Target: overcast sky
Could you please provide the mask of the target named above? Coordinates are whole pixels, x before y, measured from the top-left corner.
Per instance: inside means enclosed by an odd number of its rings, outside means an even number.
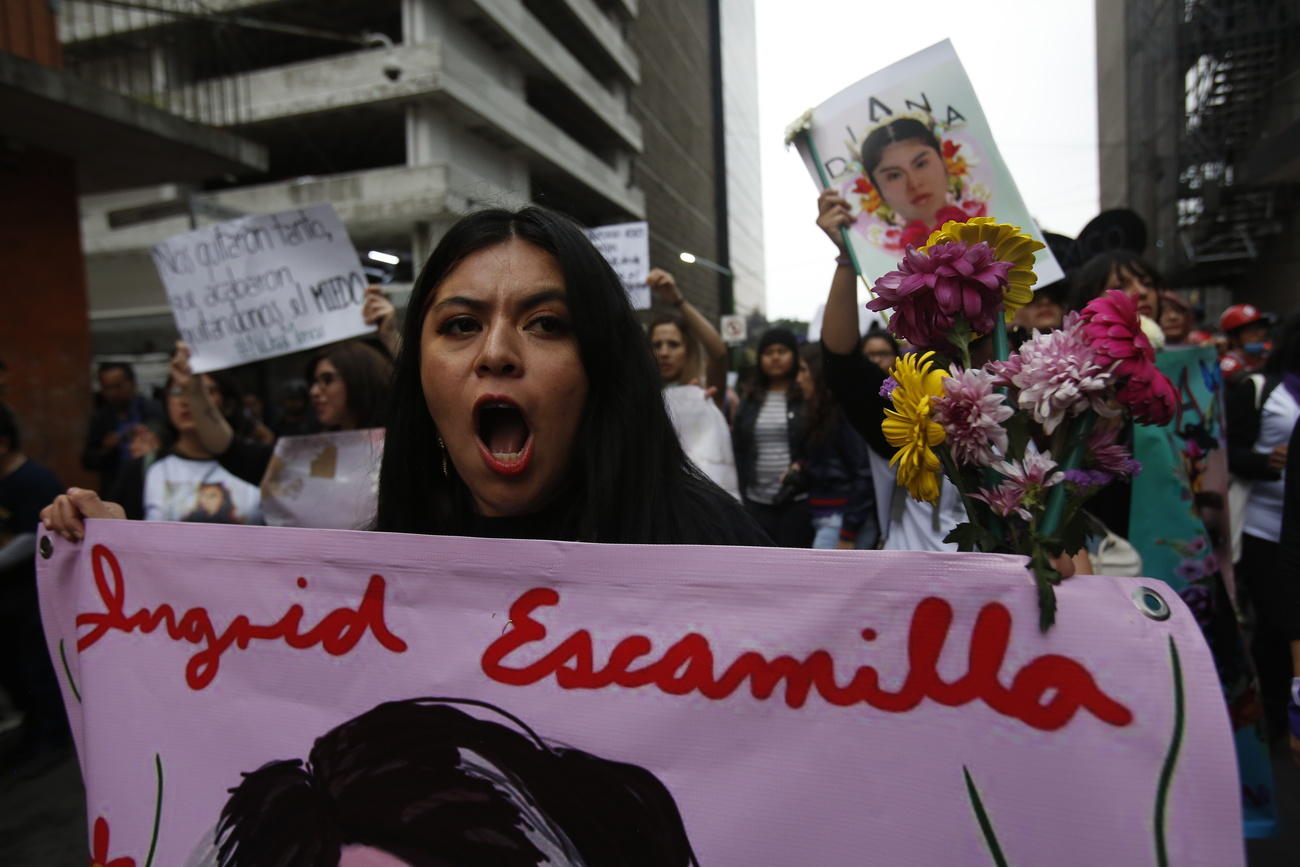
[[[1000,150],[1029,209],[1043,228],[1073,236],[1098,212],[1097,131],[1094,0],[1014,0],[992,3],[933,1],[918,5],[896,0],[757,0],[757,44],[767,298],[767,317],[808,319],[825,297],[833,267],[834,248],[816,226],[816,188],[795,152],[783,148],[784,127],[802,112],[880,68],[946,38],[950,38],[974,86]]]

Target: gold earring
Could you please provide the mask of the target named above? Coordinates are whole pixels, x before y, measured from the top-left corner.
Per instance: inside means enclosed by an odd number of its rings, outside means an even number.
[[[445,444],[441,436],[439,434],[437,439],[442,455],[442,472],[445,478],[449,476],[447,461],[447,453]]]

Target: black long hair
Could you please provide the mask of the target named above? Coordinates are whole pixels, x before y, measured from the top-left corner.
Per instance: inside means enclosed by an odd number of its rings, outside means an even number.
[[[1117,248],[1096,254],[1076,270],[1069,278],[1071,284],[1069,309],[1079,311],[1104,291],[1112,273],[1118,270],[1124,270],[1149,283],[1157,290],[1165,288],[1165,282],[1159,271],[1138,254],[1124,248]],[[1159,320],[1159,308],[1158,301],[1154,319]]]
[[[873,172],[881,162],[885,148],[894,143],[915,140],[935,150],[938,158],[942,160],[942,148],[931,127],[918,119],[904,116],[874,129],[864,140],[861,153],[862,165],[873,187],[880,189]]]
[[[738,504],[687,461],[664,405],[659,374],[618,277],[580,228],[564,215],[533,206],[516,212],[496,208],[468,215],[451,227],[433,252],[413,286],[400,352],[396,360],[393,394],[380,477],[376,528],[383,531],[470,535],[475,521],[469,491],[449,462],[446,476],[436,428],[425,403],[420,375],[421,335],[425,314],[439,286],[459,263],[474,253],[515,238],[551,254],[563,275],[572,324],[588,383],[588,393],[579,424],[567,486],[546,508],[547,538],[593,542],[751,544],[761,536]]]
[[[389,357],[366,342],[359,340],[351,340],[335,344],[318,352],[311,357],[305,369],[306,380],[309,384],[315,379],[317,366],[323,361],[329,361],[336,369],[346,388],[346,406],[358,429],[382,427],[387,413],[393,367]]]
[[[811,394],[801,394],[806,408],[809,439],[822,444],[835,432],[842,418],[842,414],[839,403],[835,400],[826,383],[820,344],[808,343],[800,347],[799,360],[808,365],[810,375],[813,385]]]
[[[628,865],[632,867],[686,867],[697,863],[672,794],[654,774],[638,766],[547,743],[517,718],[487,703],[473,700],[428,698],[383,703],[317,738],[306,762],[296,759],[274,761],[244,776],[223,809],[217,832],[220,867],[260,867],[271,864],[335,867],[345,846],[365,844],[420,867],[453,864],[492,864],[504,867]],[[456,705],[490,711],[496,720],[477,719]]]
[[[1276,333],[1276,344],[1265,362],[1265,371],[1281,376],[1286,373],[1300,374],[1300,313],[1291,315]]]

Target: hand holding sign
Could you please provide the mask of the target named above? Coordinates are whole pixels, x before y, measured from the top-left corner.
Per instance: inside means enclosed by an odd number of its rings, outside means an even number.
[[[193,371],[200,373],[294,352],[370,332],[361,314],[367,283],[345,229],[329,204],[268,215],[251,216],[217,224],[170,238],[154,247],[151,252],[169,298],[181,338],[191,346]]]

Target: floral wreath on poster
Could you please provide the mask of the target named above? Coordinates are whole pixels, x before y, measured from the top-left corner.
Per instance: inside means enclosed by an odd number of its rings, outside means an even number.
[[[846,152],[853,156],[838,180],[838,190],[860,213],[852,228],[872,245],[890,252],[901,252],[909,246],[923,246],[932,231],[949,221],[964,222],[972,218],[986,216],[993,191],[988,168],[977,139],[969,134],[966,123],[957,116],[952,123],[941,123],[924,111],[897,113],[871,128],[863,139],[844,143]],[[913,151],[921,160],[934,160],[920,169],[933,188],[941,185],[942,189],[921,190],[920,197],[929,199],[931,207],[938,205],[930,219],[919,218],[907,202],[890,203],[885,192],[873,181],[872,172],[864,165],[863,154],[874,140],[888,145],[915,142]],[[943,168],[943,179],[939,181],[937,168]],[[921,151],[933,151],[937,156],[929,157]]]

